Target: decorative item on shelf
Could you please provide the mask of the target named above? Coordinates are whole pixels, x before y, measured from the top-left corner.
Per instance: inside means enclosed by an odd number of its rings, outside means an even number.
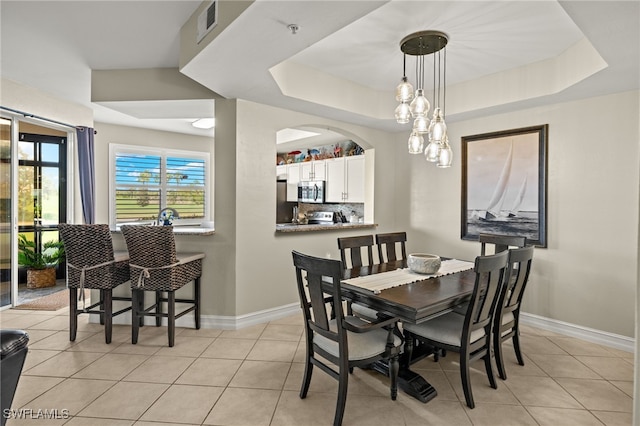
[[[417,253],[413,253],[408,255],[407,263],[410,270],[417,273],[424,274],[433,274],[437,273],[440,268],[441,264],[441,258],[437,255],[431,254]]]
[[[59,241],[48,241],[43,244],[41,250],[37,250],[35,242],[27,239],[24,234],[19,234],[18,239],[18,263],[22,266],[27,267],[27,288],[38,288],[55,286],[56,282],[56,266],[60,264],[64,259],[65,255],[63,242]]]
[[[438,167],[450,167],[452,162],[452,151],[448,141],[445,119],[446,77],[446,46],[448,42],[448,37],[445,33],[438,31],[420,31],[406,36],[400,43],[400,47],[403,54],[403,77],[396,89],[396,100],[400,103],[395,111],[396,121],[400,124],[409,123],[410,119],[414,119],[412,131],[408,140],[408,149],[410,154],[419,154],[424,152],[427,161],[436,162]],[[434,108],[431,120],[428,116],[431,105],[425,95],[424,78],[425,74],[424,65],[425,56],[433,53],[433,96]],[[406,75],[406,55],[416,56],[416,88],[415,92]],[[425,134],[429,140],[425,149]]]

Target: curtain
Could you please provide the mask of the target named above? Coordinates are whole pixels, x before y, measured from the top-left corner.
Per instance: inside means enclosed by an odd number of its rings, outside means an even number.
[[[95,220],[95,175],[94,152],[94,129],[87,127],[77,127],[77,134],[78,155],[79,171],[79,181],[82,206],[84,223],[87,224],[93,224]]]

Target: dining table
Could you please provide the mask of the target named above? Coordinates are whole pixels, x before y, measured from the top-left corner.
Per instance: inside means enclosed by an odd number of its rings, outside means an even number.
[[[436,274],[429,275],[419,274],[407,268],[407,259],[353,268],[344,270],[341,288],[344,300],[363,305],[378,311],[379,315],[397,317],[401,322],[417,324],[451,311],[457,306],[466,303],[470,298],[473,291],[476,275],[473,269],[475,263],[462,260],[443,258],[442,265]],[[405,350],[400,360],[400,368],[397,385],[405,392],[426,403],[437,395],[437,390],[420,375],[409,368],[412,363],[431,354],[430,349],[423,346],[410,351],[406,350],[407,345],[413,345],[412,339],[405,339]],[[372,366],[384,374],[388,374],[388,365],[382,362]],[[412,359],[408,359],[407,353],[413,353]]]

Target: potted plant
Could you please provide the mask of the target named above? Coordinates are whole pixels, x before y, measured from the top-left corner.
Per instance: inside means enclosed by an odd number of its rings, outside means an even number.
[[[37,288],[55,286],[56,282],[56,266],[64,260],[64,246],[62,241],[49,241],[43,244],[42,251],[37,250],[35,242],[28,240],[24,234],[19,234],[18,245],[19,250],[18,257],[18,263],[27,268],[27,288]]]

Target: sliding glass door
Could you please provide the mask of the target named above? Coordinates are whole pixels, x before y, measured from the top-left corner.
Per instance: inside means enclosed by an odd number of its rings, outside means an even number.
[[[35,241],[37,247],[41,248],[46,241],[58,240],[57,224],[66,222],[66,210],[67,206],[66,195],[66,137],[26,133],[19,133],[18,152],[19,161],[18,174],[18,232],[25,235],[30,240]],[[19,282],[26,282],[26,271],[21,270]],[[58,278],[63,277],[64,269],[59,267]]]
[[[12,253],[12,207],[11,203],[12,185],[13,181],[12,176],[12,163],[11,147],[12,121],[8,119],[0,117],[0,174],[1,178],[0,183],[0,307],[6,306],[11,304],[11,299]]]

